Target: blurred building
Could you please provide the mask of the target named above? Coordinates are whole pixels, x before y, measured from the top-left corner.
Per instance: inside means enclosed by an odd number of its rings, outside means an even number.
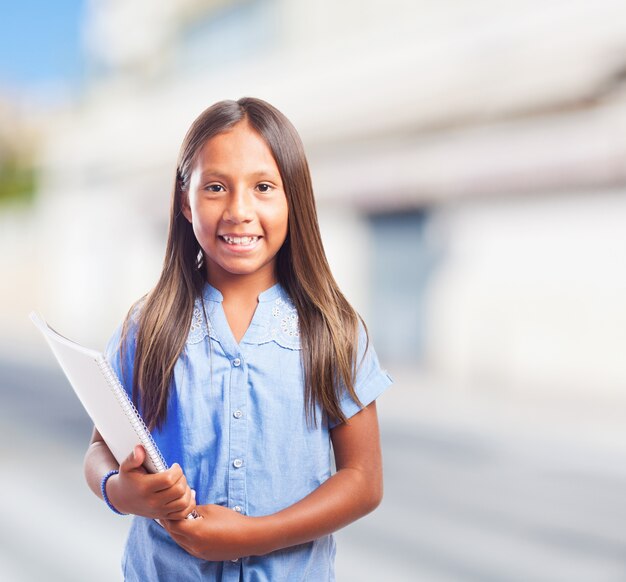
[[[622,354],[626,346],[626,272],[622,263],[626,250],[626,93],[626,4],[618,0],[540,2],[536,0],[453,2],[427,1],[181,0],[174,2],[90,1],[84,31],[90,82],[78,106],[51,129],[43,157],[42,189],[31,227],[30,265],[36,270],[37,297],[28,297],[78,337],[104,340],[131,301],[148,290],[159,273],[166,233],[168,207],[178,148],[189,124],[207,106],[219,99],[255,95],[282,109],[300,131],[308,151],[327,250],[339,282],[370,324],[379,354],[393,366],[421,365],[459,385],[497,385],[501,388],[591,390],[606,394],[624,393],[626,377]]]

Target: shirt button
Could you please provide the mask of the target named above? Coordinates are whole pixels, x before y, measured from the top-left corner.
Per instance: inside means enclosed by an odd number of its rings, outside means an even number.
[[[241,361],[240,358],[235,358],[232,362],[233,366],[238,367],[241,365]]]
[[[235,468],[238,468],[242,467],[243,463],[243,460],[239,459],[235,459],[233,462],[233,464]]]
[[[233,507],[233,510],[239,513],[242,513],[242,507],[238,505],[237,505]]]
[[[236,410],[233,414],[233,415],[236,419],[240,419],[243,415],[242,411],[240,410]]]

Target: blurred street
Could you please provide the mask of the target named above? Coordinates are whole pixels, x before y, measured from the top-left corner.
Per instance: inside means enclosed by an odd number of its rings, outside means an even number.
[[[560,411],[557,424],[546,409],[536,409],[526,400],[513,406],[477,396],[456,394],[431,386],[414,373],[395,374],[396,383],[379,403],[385,462],[386,496],[379,510],[338,534],[337,581],[518,582],[623,582],[626,578],[626,441],[619,422],[595,431],[592,411]],[[0,364],[2,478],[0,495],[3,526],[0,535],[0,578],[9,581],[121,581],[119,564],[128,520],[109,513],[87,488],[82,477],[82,458],[90,433],[90,425],[59,370],[30,369],[6,362]]]

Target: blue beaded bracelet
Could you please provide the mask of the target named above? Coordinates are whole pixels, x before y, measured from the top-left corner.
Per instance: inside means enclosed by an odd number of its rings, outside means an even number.
[[[102,478],[101,485],[101,490],[103,499],[109,508],[115,513],[119,515],[128,515],[119,511],[113,506],[108,497],[106,491],[106,486],[108,479],[114,475],[119,474],[119,470],[111,470]]]

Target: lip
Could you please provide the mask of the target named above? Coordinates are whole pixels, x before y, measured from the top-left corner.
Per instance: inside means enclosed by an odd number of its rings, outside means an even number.
[[[256,249],[262,239],[261,235],[239,234],[224,233],[217,236],[221,248],[230,253],[238,255],[252,252]],[[256,241],[247,245],[236,245],[227,243],[221,236],[238,237],[258,237]]]

